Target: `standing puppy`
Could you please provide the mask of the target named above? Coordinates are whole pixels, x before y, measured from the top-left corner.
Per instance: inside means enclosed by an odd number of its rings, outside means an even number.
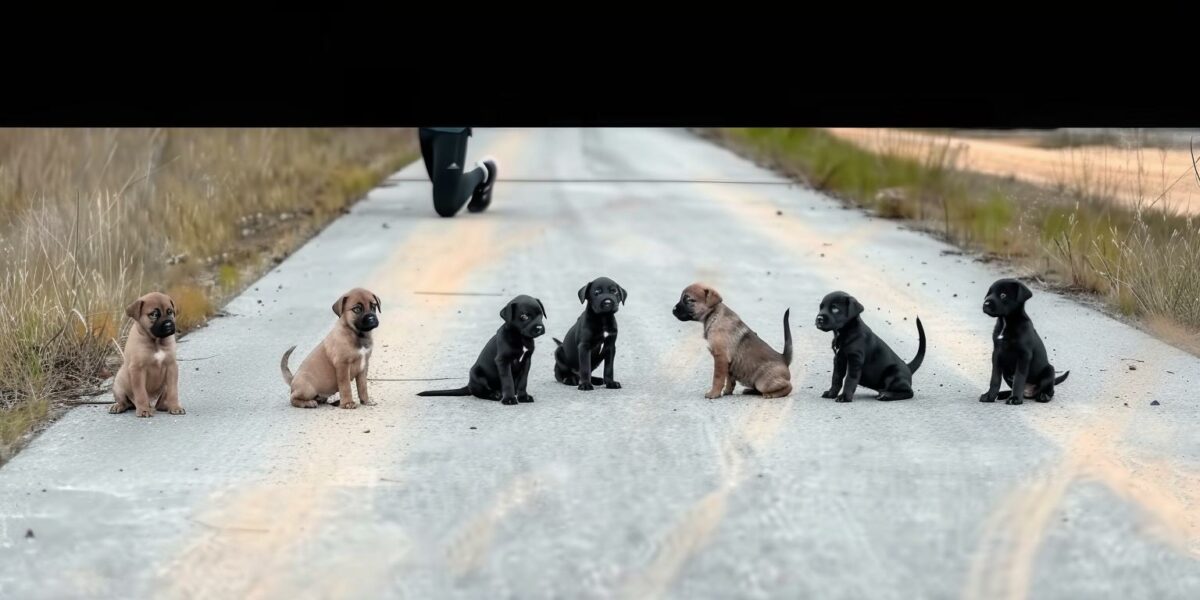
[[[297,346],[290,347],[282,356],[280,367],[285,383],[290,386],[291,405],[303,408],[315,408],[334,394],[338,393],[341,409],[357,409],[351,390],[351,380],[356,381],[359,400],[363,405],[373,405],[367,390],[368,364],[373,345],[371,331],[380,325],[377,313],[381,313],[381,302],[375,294],[363,288],[354,288],[333,303],[332,310],[339,318],[337,325],[303,361],[294,376],[288,368],[288,359]]]
[[[736,382],[744,385],[746,394],[760,394],[766,398],[785,397],[792,392],[789,367],[792,357],[792,341],[788,321],[790,310],[786,311],[783,319],[785,346],[782,354],[775,351],[742,321],[738,315],[724,304],[721,296],[716,290],[700,283],[694,283],[683,290],[679,302],[673,307],[673,315],[681,321],[703,321],[704,335],[714,359],[713,386],[704,398],[712,399],[732,393]]]
[[[115,378],[113,387],[114,403],[109,409],[110,413],[119,414],[134,406],[137,417],[153,417],[152,408],[175,415],[185,414],[178,397],[178,370],[175,351],[175,306],[172,299],[164,293],[153,292],[143,296],[129,305],[125,312],[135,323],[128,336],[123,353],[123,362]]]
[[[863,307],[855,298],[839,290],[829,294],[821,301],[819,313],[815,320],[816,327],[822,331],[834,331],[832,346],[835,354],[832,384],[830,389],[822,394],[822,398],[836,398],[836,402],[851,402],[859,384],[879,392],[875,399],[885,401],[912,398],[914,394],[911,387],[912,377],[922,363],[926,347],[926,338],[920,318],[916,319],[919,338],[919,348],[913,360],[907,364],[863,322],[860,316]]]
[[[568,385],[578,385],[579,390],[594,390],[593,384],[604,383],[607,389],[621,389],[620,383],[614,380],[614,368],[615,348],[618,330],[615,315],[620,305],[626,301],[627,293],[620,285],[605,276],[587,283],[578,293],[579,301],[587,304],[582,314],[568,331],[563,341],[552,338],[556,345],[554,374],[558,382]],[[605,363],[603,379],[592,377],[591,373],[602,357]]]
[[[1018,405],[1023,403],[1022,396],[1042,402],[1048,402],[1054,397],[1054,386],[1063,382],[1069,376],[1069,370],[1056,379],[1054,368],[1049,362],[1044,344],[1025,311],[1025,302],[1032,297],[1032,292],[1020,281],[1013,279],[1002,279],[995,282],[989,289],[983,305],[983,311],[986,315],[997,318],[993,333],[992,371],[989,388],[980,398],[980,402],[993,402],[997,399],[1007,399],[1007,404]],[[1012,391],[999,392],[1001,375]]]
[[[499,313],[504,323],[488,341],[470,370],[468,384],[461,388],[449,390],[438,390],[419,392],[417,396],[463,396],[472,395],[480,399],[499,400],[505,405],[514,405],[520,402],[534,402],[534,398],[527,393],[527,383],[532,355],[535,349],[534,339],[546,332],[542,322],[545,315],[541,300],[525,295],[519,295],[511,300]]]

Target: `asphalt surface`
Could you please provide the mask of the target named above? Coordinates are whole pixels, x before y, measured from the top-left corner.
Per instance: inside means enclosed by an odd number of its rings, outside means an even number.
[[[620,183],[635,179],[781,181],[767,171],[679,130],[477,130],[470,156],[498,155],[502,177],[489,212],[446,220],[434,215],[421,164],[409,166],[225,307],[229,315],[180,341],[181,399],[188,414],[140,419],[93,405],[72,410],[0,470],[0,598],[798,598],[1200,598],[1200,413],[1194,400],[1200,361],[1075,301],[1036,288],[1028,307],[1057,369],[1072,371],[1051,404],[984,404],[992,323],[979,309],[988,284],[1006,273],[892,221],[873,219],[799,186],[722,183]],[[277,366],[284,349],[298,343],[293,368],[335,322],[329,306],[343,291],[360,284],[379,294],[384,306],[371,365],[373,407],[292,409]],[[705,280],[774,348],[782,348],[782,312],[792,308],[794,394],[776,401],[738,395],[706,401],[712,365],[697,323],[679,323],[670,312],[683,286]],[[819,398],[833,368],[829,336],[812,327],[819,299],[837,288],[853,293],[867,306],[863,318],[907,361],[916,351],[915,316],[922,317],[930,347],[910,401],[878,403],[865,388],[849,405]],[[422,389],[459,387],[508,299],[523,292],[543,300],[549,333],[538,341],[529,390],[537,402],[512,406],[469,398],[419,398]],[[581,311],[576,290],[601,274],[619,281],[630,293],[621,311],[616,375],[624,389],[583,392],[554,382],[551,335],[560,338]]]

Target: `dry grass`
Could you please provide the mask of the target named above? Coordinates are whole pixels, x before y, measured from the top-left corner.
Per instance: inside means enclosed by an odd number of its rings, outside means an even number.
[[[414,131],[390,129],[209,129],[0,130],[0,332],[0,462],[15,440],[46,415],[53,400],[93,390],[115,367],[115,350],[128,326],[121,311],[132,299],[150,290],[167,290],[176,300],[183,330],[201,325],[227,296],[298,245],[387,176],[417,155]]]
[[[1138,185],[1139,195],[1133,203],[1112,201],[1112,187],[1095,165],[1080,159],[1056,186],[1044,187],[965,171],[959,167],[959,151],[952,143],[931,144],[919,149],[884,146],[877,154],[816,129],[721,129],[701,132],[747,155],[885,217],[911,219],[953,243],[1019,263],[1032,274],[1074,290],[1098,294],[1121,313],[1142,318],[1146,327],[1166,340],[1194,353],[1200,329],[1200,223],[1173,210],[1170,195],[1185,186],[1200,185],[1200,172],[1162,173],[1157,179]]]

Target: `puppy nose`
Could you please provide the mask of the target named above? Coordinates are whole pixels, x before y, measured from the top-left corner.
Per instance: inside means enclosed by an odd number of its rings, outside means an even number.
[[[542,325],[536,325],[533,330],[537,333],[543,333],[544,331],[544,326]]]
[[[818,315],[816,318],[816,322],[821,323],[823,323],[826,319],[827,318],[823,315]]]
[[[372,327],[378,326],[378,318],[373,314],[369,314],[363,317],[363,325],[367,326]]]
[[[608,298],[607,298],[601,301],[602,306],[610,306],[614,303],[612,299]]]

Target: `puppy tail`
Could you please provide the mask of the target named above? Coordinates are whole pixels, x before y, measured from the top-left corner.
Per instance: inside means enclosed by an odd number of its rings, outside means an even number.
[[[470,395],[469,386],[464,386],[460,388],[448,390],[435,390],[419,392],[417,396],[465,396]]]
[[[784,333],[784,349],[782,355],[786,365],[790,366],[792,361],[793,355],[792,335],[791,334],[789,323],[790,308],[785,311],[785,314],[783,319]]]
[[[289,387],[293,380],[293,375],[288,366],[289,358],[297,346],[294,345],[286,351],[282,356],[280,366],[282,375],[285,382]]]
[[[561,347],[563,344],[563,342],[557,339],[552,337],[551,339],[557,346]]]
[[[922,363],[926,350],[926,337],[921,320],[917,316],[916,321],[919,337],[919,345],[917,353],[913,360],[908,365],[911,373],[915,373]]]
[[[1056,386],[1060,384],[1068,378],[1070,371],[1066,371],[1060,376],[1053,381]]]

